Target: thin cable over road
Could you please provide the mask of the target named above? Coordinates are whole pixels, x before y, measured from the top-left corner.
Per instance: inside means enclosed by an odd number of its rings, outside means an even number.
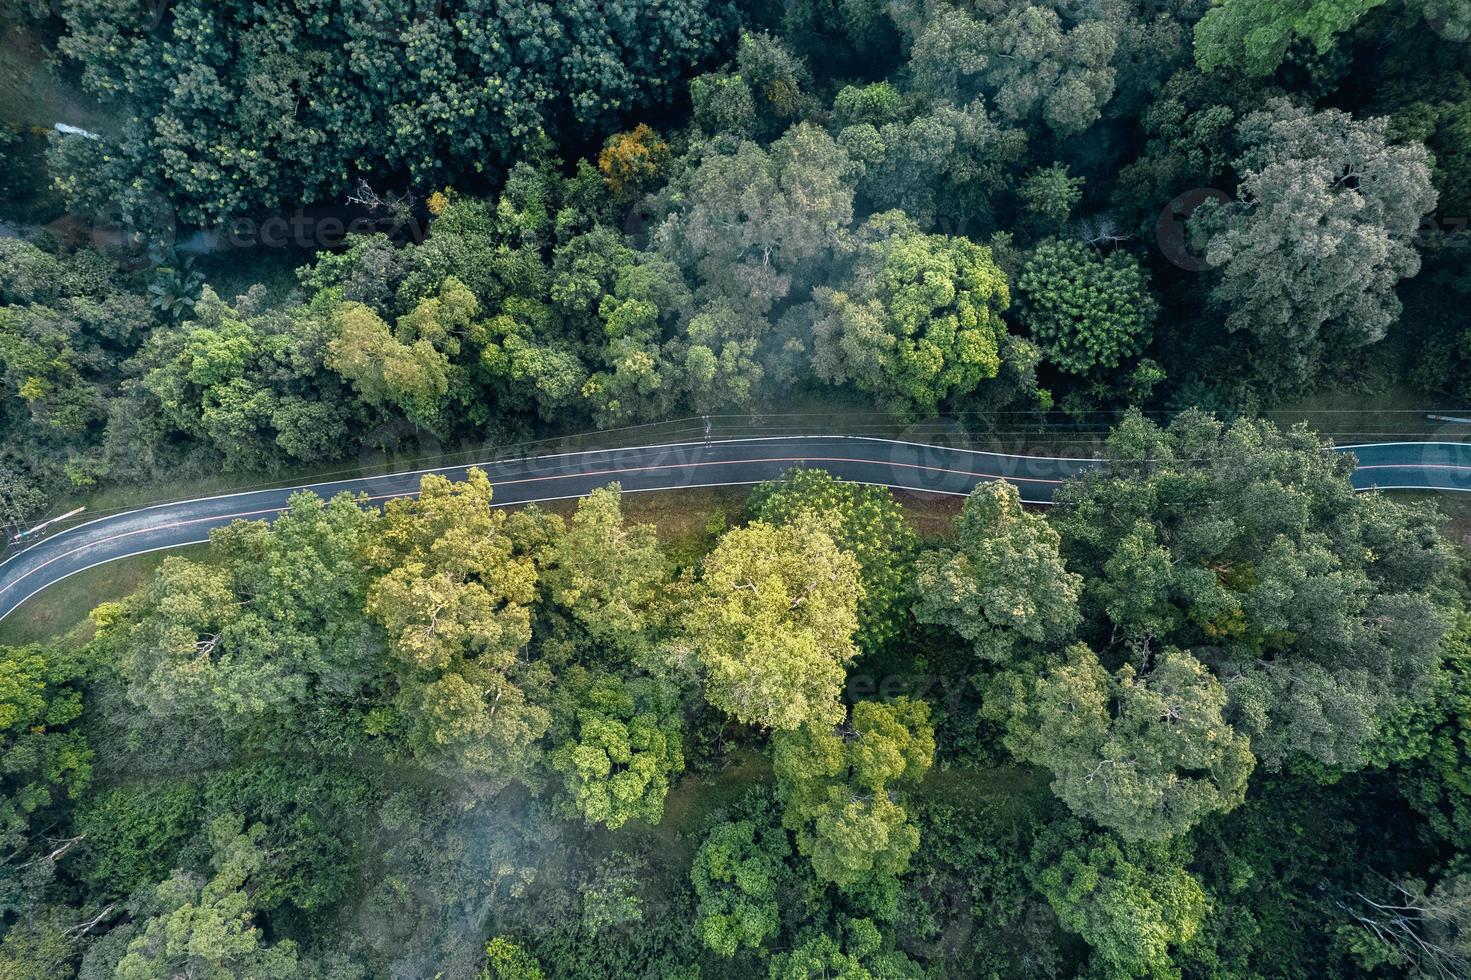
[[[294,492],[310,491],[325,497],[350,492],[374,503],[416,494],[421,476],[431,472],[460,480],[472,466],[484,470],[492,481],[496,506],[579,498],[615,480],[628,492],[749,485],[776,478],[793,466],[819,467],[849,481],[914,491],[962,496],[982,482],[1004,479],[1017,486],[1024,501],[1046,505],[1062,482],[1102,463],[1093,458],[997,453],[875,437],[782,435],[750,438],[708,440],[530,456],[278,488],[261,489],[154,505],[98,518],[57,533],[0,563],[0,620],[41,590],[71,575],[121,558],[206,542],[211,531],[237,520],[270,519],[283,510]],[[1460,442],[1382,443],[1346,447],[1359,461],[1352,478],[1355,488],[1471,491],[1471,447]]]

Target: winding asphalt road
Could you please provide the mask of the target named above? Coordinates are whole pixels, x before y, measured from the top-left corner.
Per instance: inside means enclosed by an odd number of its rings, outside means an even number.
[[[421,475],[432,471],[459,480],[472,465],[487,471],[499,506],[579,497],[614,480],[627,492],[754,484],[775,478],[796,464],[821,467],[848,481],[948,495],[966,495],[980,482],[1004,478],[1017,486],[1024,501],[1048,504],[1058,484],[1100,463],[1096,459],[1002,454],[859,436],[784,436],[692,442],[539,456],[231,494],[156,505],[92,520],[59,532],[0,562],[0,620],[41,590],[73,574],[120,558],[208,541],[209,532],[238,519],[271,519],[286,506],[292,493],[310,491],[326,497],[346,492],[377,502],[416,493]],[[1352,478],[1355,488],[1471,491],[1471,443],[1430,442],[1369,444],[1343,447],[1358,459]]]

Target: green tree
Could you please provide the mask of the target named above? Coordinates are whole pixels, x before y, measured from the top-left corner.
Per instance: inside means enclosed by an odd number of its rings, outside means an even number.
[[[485,322],[486,344],[481,348],[477,366],[486,382],[502,396],[502,404],[523,404],[528,400],[534,402],[540,415],[546,419],[556,418],[578,402],[587,381],[587,368],[579,354],[567,343],[549,333],[544,327],[551,318],[551,310],[542,303],[513,299],[505,305],[507,311]]]
[[[778,527],[758,521],[727,532],[703,563],[697,593],[688,612],[676,654],[688,654],[703,676],[708,702],[742,722],[788,731],[808,722],[834,724],[844,716],[839,700],[846,666],[857,653],[852,639],[858,625],[856,611],[863,594],[857,559],[840,549],[827,533],[807,520]]]
[[[708,287],[761,316],[795,288],[815,280],[843,243],[853,216],[852,164],[843,148],[821,128],[804,122],[792,128],[766,150],[751,141],[741,141],[730,154],[712,151],[703,154],[685,177],[666,190],[671,212],[657,233],[662,249],[681,263],[696,268]]]
[[[813,363],[818,378],[835,384],[850,383],[879,397],[894,413],[911,418],[934,413],[946,398],[968,394],[999,374],[1005,326],[998,313],[1011,302],[1005,276],[992,260],[990,249],[961,238],[924,234],[900,212],[887,212],[870,218],[859,232],[860,254],[853,275],[838,288],[818,287],[814,292],[820,315],[813,329]]]
[[[1087,647],[1078,644],[1043,673],[1013,672],[1008,679],[1014,701],[1004,709],[990,701],[1004,701],[1005,683],[993,685],[987,712],[1010,711],[1007,745],[1022,759],[1047,768],[1054,774],[1053,789],[1074,812],[1090,818],[1130,839],[1158,839],[1185,833],[1208,814],[1229,810],[1244,801],[1247,780],[1254,766],[1247,739],[1224,721],[1228,695],[1218,680],[1190,654],[1167,648],[1142,675],[1127,663],[1111,676]]]
[[[683,720],[678,689],[651,678],[626,680],[610,675],[592,675],[574,667],[559,679],[567,705],[564,718],[554,721],[551,737],[554,747],[547,758],[552,770],[558,773],[570,801],[570,811],[590,823],[600,823],[613,831],[631,819],[640,818],[652,826],[660,821],[671,779],[683,771]]]
[[[1421,814],[1436,836],[1464,849],[1471,838],[1471,725],[1471,623],[1463,616],[1442,647],[1442,669],[1437,680],[1434,700],[1410,706],[1382,719],[1381,728],[1367,753],[1376,766],[1400,765],[1400,784],[1406,800]]]
[[[17,922],[7,930],[0,944],[0,974],[11,980],[71,980],[75,975],[75,963],[77,948],[68,932],[71,924],[64,924],[59,915],[53,912],[46,915],[33,915]]]
[[[366,611],[384,627],[400,687],[393,708],[374,725],[386,731],[404,731],[413,750],[429,760],[486,774],[510,775],[528,762],[530,746],[547,728],[548,712],[523,687],[535,674],[521,656],[531,637],[531,607],[537,596],[537,573],[518,522],[491,507],[492,488],[483,471],[472,469],[460,484],[434,474],[423,476],[418,498],[390,500],[367,556],[378,572],[368,589]]]
[[[1062,369],[1083,376],[1120,367],[1121,363],[1139,354],[1149,341],[1157,306],[1149,292],[1146,273],[1134,257],[1118,249],[1105,256],[1081,241],[1045,241],[1029,254],[1017,282],[1019,317],[1047,358]]]
[[[1107,975],[1156,978],[1178,977],[1180,973],[1169,953],[1190,941],[1199,930],[1209,902],[1199,883],[1183,868],[1183,846],[1156,844],[1124,845],[1106,834],[1089,836],[1077,821],[1061,821],[1039,839],[1032,852],[1034,885],[1045,895],[1063,926],[1085,938]]]
[[[684,383],[691,405],[702,413],[745,408],[757,399],[766,373],[757,349],[770,326],[767,318],[752,314],[721,298],[702,309],[686,324],[685,335],[673,348],[676,357],[683,351]]]
[[[919,833],[900,799],[898,788],[919,782],[932,763],[935,745],[927,704],[901,697],[892,703],[860,702],[854,705],[848,725],[834,729],[816,722],[775,736],[773,743],[778,792],[784,804],[783,824],[795,833],[798,850],[810,859],[818,878],[845,888],[854,888],[871,879],[897,876],[905,870],[919,843]]]
[[[189,319],[175,327],[152,331],[136,363],[142,371],[137,397],[149,396],[139,410],[163,419],[167,436],[178,432],[217,452],[226,469],[257,470],[271,467],[286,458],[316,462],[338,457],[351,445],[348,425],[363,418],[363,407],[329,365],[330,303],[321,298],[309,306],[278,312],[262,312],[263,291],[253,291],[230,306],[206,286]],[[116,420],[110,420],[110,436],[116,429]],[[128,446],[133,453],[145,447]]]
[[[34,646],[0,648],[0,758],[3,762],[5,792],[0,807],[0,846],[10,853],[19,850],[27,843],[26,825],[35,815],[60,802],[60,796],[76,800],[91,781],[93,753],[81,731],[72,726],[83,714],[81,683],[85,675],[83,658],[65,649]]]
[[[835,97],[832,111],[834,124],[840,129],[857,124],[869,124],[876,127],[899,120],[903,107],[903,97],[898,89],[887,80],[862,86],[848,85],[839,90]]]
[[[1377,730],[1378,719],[1427,698],[1447,622],[1442,595],[1451,558],[1437,530],[1439,518],[1422,506],[1355,492],[1347,479],[1353,463],[1301,427],[1284,433],[1267,422],[1241,420],[1229,426],[1191,410],[1163,430],[1132,412],[1106,444],[1108,463],[1059,490],[1052,516],[1068,566],[1084,575],[1084,612],[1101,643],[1114,636],[1141,648],[1210,649],[1209,664],[1228,692],[1230,723],[1250,737],[1253,755],[1275,768],[1289,751],[1304,753],[1327,765],[1350,769],[1363,763],[1363,744]]]
[[[345,303],[336,317],[337,332],[329,344],[326,365],[352,383],[364,401],[372,405],[391,404],[401,409],[409,420],[424,427],[444,431],[446,424],[442,416],[460,371],[452,363],[466,337],[482,344],[487,335],[485,325],[475,321],[479,305],[473,293],[457,278],[446,278],[437,295],[422,300],[391,329],[373,310],[360,304]]]
[[[778,932],[781,911],[777,899],[778,886],[787,872],[785,861],[791,852],[786,833],[778,825],[762,824],[751,818],[717,824],[702,842],[690,869],[699,904],[695,930],[706,947],[727,958],[743,948],[756,948]]]
[[[1369,11],[1383,4],[1386,0],[1214,0],[1212,7],[1195,26],[1195,51],[1197,64],[1204,70],[1240,71],[1252,76],[1270,76],[1284,61],[1293,42],[1300,40],[1310,43],[1320,54],[1332,49],[1339,35],[1348,30]]]
[[[694,301],[678,266],[665,255],[636,252],[624,246],[613,231],[601,227],[557,249],[556,264],[559,268],[550,289],[554,302],[577,317],[589,317],[587,329],[600,338],[596,367],[580,391],[593,407],[599,424],[612,425],[635,418],[663,417],[684,393],[679,366],[664,341],[688,321]]]
[[[440,187],[460,176],[487,171],[498,179],[517,161],[544,151],[546,141],[595,133],[595,143],[635,111],[668,103],[688,72],[730,39],[739,21],[734,5],[716,0],[625,0],[552,8],[504,7],[482,0],[452,10],[417,0],[394,0],[373,6],[314,9],[248,3],[183,0],[156,14],[153,9],[69,0],[59,7],[67,24],[60,51],[79,65],[87,92],[120,110],[118,124],[101,140],[59,139],[51,164],[76,205],[91,208],[115,199],[132,225],[159,195],[171,201],[184,223],[215,227],[243,214],[273,214],[354,191],[362,181],[406,173],[415,187]]]
[[[961,106],[985,94],[1005,120],[1016,122],[1039,119],[1062,138],[1081,132],[1100,118],[1103,107],[1113,95],[1116,72],[1111,63],[1118,45],[1117,26],[1101,20],[1090,20],[1068,27],[1052,7],[1040,5],[1000,5],[992,17],[979,19],[962,10],[944,3],[927,19],[914,43],[910,65],[918,89],[932,96]]]
[[[1034,169],[1022,182],[1019,191],[1025,210],[1037,221],[1052,232],[1061,232],[1082,200],[1085,178],[1070,176],[1067,165],[1055,162],[1050,167]]]
[[[840,977],[850,980],[919,980],[926,975],[921,967],[900,951],[893,949],[875,923],[868,918],[845,920],[838,937],[815,930],[805,930],[791,950],[771,956],[768,972],[768,980],[809,980],[813,978]]]
[[[1409,7],[1419,9],[1425,20],[1434,26],[1440,35],[1453,42],[1463,42],[1471,41],[1471,10],[1453,0],[1408,0]]]
[[[613,483],[581,499],[566,531],[555,540],[547,556],[543,592],[582,625],[594,640],[626,655],[646,651],[660,634],[670,613],[668,599],[673,567],[661,548],[653,525],[627,525],[621,511],[619,483]]]
[[[1054,644],[1066,640],[1082,621],[1077,606],[1083,583],[1079,576],[1067,571],[1059,554],[1060,537],[1043,517],[1024,512],[1017,489],[1003,480],[980,484],[970,495],[955,523],[954,544],[921,555],[916,562],[913,613],[918,621],[946,626],[973,644],[976,654],[984,660],[1006,662],[1019,642]]]
[[[270,946],[264,943],[261,929],[254,924],[250,885],[270,859],[260,843],[266,829],[258,824],[246,829],[239,817],[221,817],[209,827],[214,875],[211,879],[182,869],[156,887],[157,910],[142,925],[117,967],[117,980],[150,980],[163,976],[195,976],[212,980],[244,980],[264,976],[287,978],[298,974],[296,945],[287,939]]]
[[[495,937],[487,945],[485,951],[486,964],[480,975],[480,980],[544,980],[545,975],[536,959],[516,944],[503,937]]]
[[[733,69],[699,76],[692,80],[690,89],[696,121],[709,133],[732,133],[766,141],[817,109],[815,102],[804,90],[812,84],[806,65],[790,53],[781,39],[765,33],[743,32],[738,45]]]
[[[240,522],[212,534],[216,563],[168,558],[145,590],[124,602],[100,607],[92,616],[98,624],[97,649],[118,671],[138,723],[188,720],[194,726],[218,725],[255,744],[293,745],[320,735],[306,717],[352,712],[380,666],[372,654],[382,646],[362,612],[367,581],[361,553],[373,536],[376,520],[351,498],[343,495],[328,503],[306,492],[293,496],[289,510],[272,524]]]
[[[857,560],[864,594],[858,606],[859,627],[855,639],[866,652],[878,651],[900,634],[905,618],[908,569],[919,542],[901,507],[888,489],[842,481],[819,469],[800,468],[786,472],[779,481],[760,484],[752,492],[746,506],[753,519],[775,525],[807,519],[808,515]]]
[[[87,675],[85,655],[57,646],[0,647],[0,853],[5,854],[6,873],[0,876],[0,914],[16,913],[39,901],[44,884],[52,877],[57,863],[79,842],[54,831],[68,808],[75,805],[91,783],[95,754],[80,726],[83,712],[82,685]]]
[[[1395,145],[1389,141],[1387,119],[1356,120],[1337,110],[1315,112],[1279,98],[1240,121],[1239,136],[1246,149],[1235,165],[1243,175],[1237,203],[1224,205],[1208,200],[1191,216],[1192,233],[1204,238],[1206,261],[1220,273],[1211,297],[1226,308],[1226,326],[1233,331],[1247,331],[1274,354],[1269,374],[1290,383],[1312,378],[1325,352],[1341,351],[1380,340],[1400,314],[1395,283],[1418,272],[1421,263],[1412,241],[1424,216],[1436,205],[1427,152],[1421,144]]]
[[[1003,127],[989,113],[983,99],[958,107],[943,103],[917,115],[880,122],[857,121],[838,132],[839,142],[858,166],[857,188],[871,211],[902,210],[922,229],[931,229],[940,217],[948,218],[951,229],[962,223],[969,225],[972,215],[981,229],[990,223],[995,206],[993,198],[1012,183],[1013,173],[1025,158],[1026,132],[1016,127]]]

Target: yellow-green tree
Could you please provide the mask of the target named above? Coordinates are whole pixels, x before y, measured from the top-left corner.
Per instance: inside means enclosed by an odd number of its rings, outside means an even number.
[[[747,507],[754,518],[773,524],[783,524],[808,516],[829,533],[840,547],[852,553],[858,562],[864,595],[858,606],[859,627],[856,640],[865,651],[877,651],[899,634],[905,620],[908,566],[919,541],[889,489],[842,481],[823,470],[802,468],[784,473],[780,481],[761,484],[753,491]]]
[[[675,651],[688,655],[702,673],[709,702],[742,722],[782,730],[796,729],[805,723],[834,724],[844,717],[839,698],[847,666],[857,651],[852,641],[857,625],[856,609],[863,593],[856,559],[838,548],[830,536],[807,520],[777,527],[759,521],[728,532],[704,562],[698,592],[686,616],[683,636]]]
[[[372,309],[362,303],[344,303],[336,316],[336,332],[329,344],[325,365],[352,383],[364,401],[374,405],[390,404],[401,409],[410,421],[427,428],[440,428],[448,397],[465,370],[452,362],[467,338],[483,344],[488,333],[484,325],[475,321],[479,305],[473,293],[459,280],[449,276],[441,286],[438,295],[423,299],[408,313],[398,319],[393,329]]]
[[[520,657],[531,637],[531,606],[536,600],[537,569],[505,512],[491,509],[492,488],[484,472],[473,468],[459,484],[433,473],[422,478],[419,498],[392,500],[386,505],[379,535],[369,548],[369,559],[380,571],[368,590],[367,612],[386,629],[389,651],[396,664],[399,693],[392,714],[378,716],[384,731],[401,727],[416,751],[432,759],[486,773],[507,773],[524,764],[529,745],[547,729],[547,710],[531,702],[517,681],[531,669]]]
[[[580,500],[564,534],[551,547],[545,578],[545,593],[590,633],[593,640],[617,653],[626,655],[646,651],[667,617],[672,565],[663,552],[653,525],[627,525],[621,511],[619,483],[614,483]]]

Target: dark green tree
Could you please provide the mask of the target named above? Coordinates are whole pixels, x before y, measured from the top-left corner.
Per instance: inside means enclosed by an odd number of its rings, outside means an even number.
[[[945,626],[972,643],[977,656],[985,660],[1005,663],[1019,644],[1056,644],[1066,640],[1081,622],[1077,604],[1083,581],[1066,569],[1059,553],[1060,537],[1043,517],[1024,512],[1017,489],[1005,481],[982,483],[970,494],[955,524],[954,542],[918,557],[913,586],[913,613],[917,621]]]
[[[1228,721],[1250,737],[1253,754],[1275,768],[1290,753],[1302,753],[1332,767],[1351,768],[1364,764],[1363,747],[1389,712],[1426,699],[1437,669],[1439,644],[1447,628],[1445,590],[1451,560],[1432,509],[1354,490],[1347,479],[1353,463],[1301,427],[1283,433],[1267,422],[1241,420],[1229,426],[1193,410],[1161,429],[1134,412],[1116,428],[1105,449],[1109,462],[1058,491],[1053,519],[1068,566],[1084,576],[1084,614],[1100,643],[1123,639],[1138,673],[1145,676],[1165,647],[1195,651],[1222,681],[1229,695]]]
[[[777,824],[750,818],[719,823],[707,835],[697,851],[690,872],[700,902],[695,930],[704,945],[722,956],[731,956],[743,948],[755,948],[776,935],[780,922],[778,887],[788,873],[785,863],[791,848],[785,831]]]
[[[1048,359],[1070,374],[1087,375],[1113,369],[1140,353],[1149,341],[1158,307],[1148,290],[1147,273],[1129,253],[1117,249],[1105,255],[1078,240],[1044,242],[1030,253],[1017,280],[1019,318]]]

